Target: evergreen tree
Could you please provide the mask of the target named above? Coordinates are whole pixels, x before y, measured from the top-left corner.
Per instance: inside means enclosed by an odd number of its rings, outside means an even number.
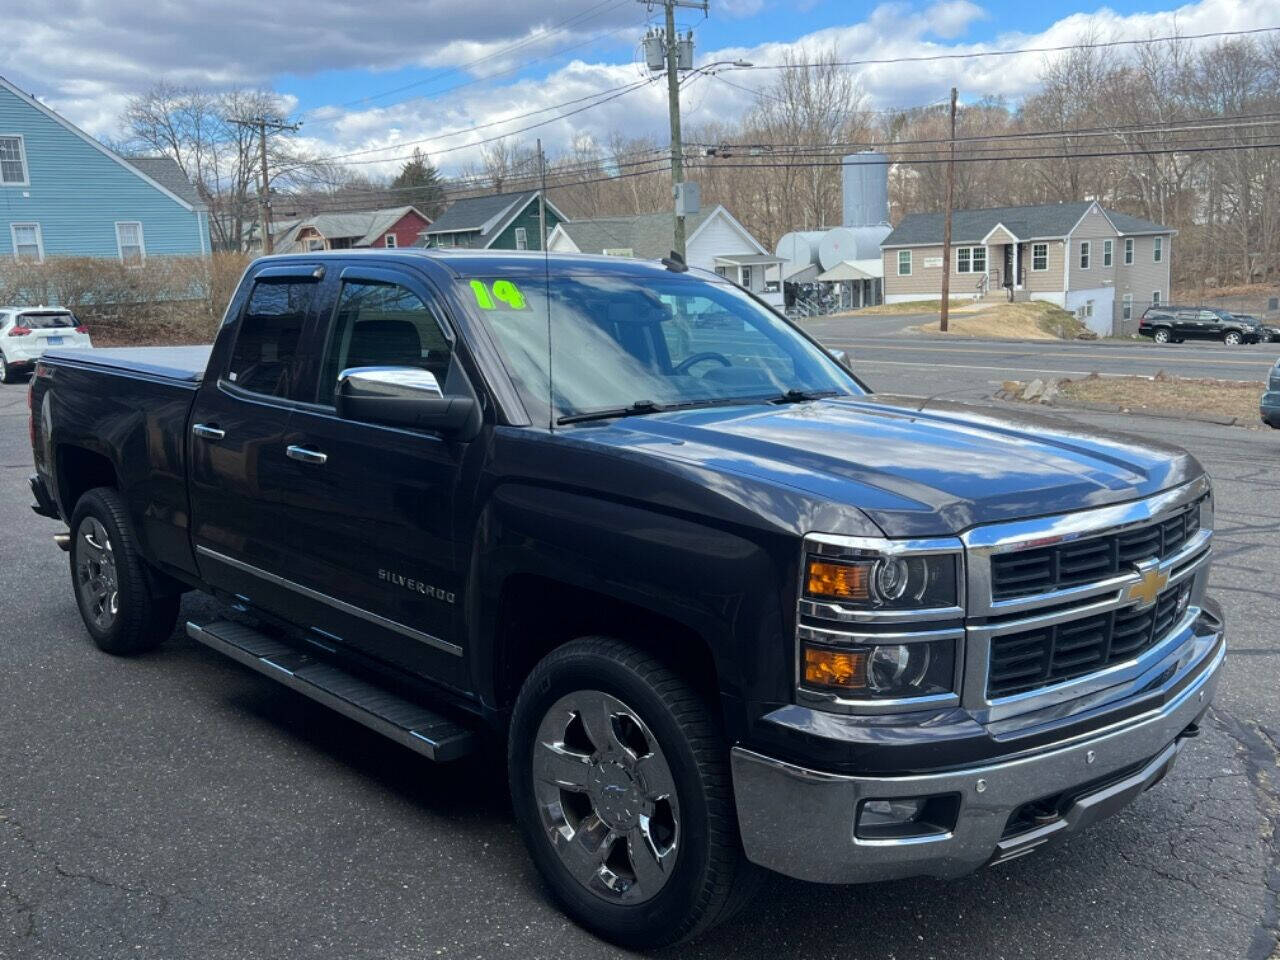
[[[392,188],[406,188],[397,191],[398,202],[412,205],[430,219],[435,220],[443,210],[446,204],[445,192],[437,169],[420,149],[415,148],[412,158],[405,162],[400,172],[392,182]]]

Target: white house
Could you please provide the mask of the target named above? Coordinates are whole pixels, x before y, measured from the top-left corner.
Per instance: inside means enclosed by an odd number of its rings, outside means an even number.
[[[768,303],[781,307],[783,300],[779,272],[784,259],[769,253],[723,206],[718,205],[686,218],[686,262],[691,266],[714,271],[756,294]],[[674,222],[672,213],[660,213],[568,221],[558,224],[548,238],[548,251],[567,253],[578,252],[658,260],[671,254],[674,244]]]

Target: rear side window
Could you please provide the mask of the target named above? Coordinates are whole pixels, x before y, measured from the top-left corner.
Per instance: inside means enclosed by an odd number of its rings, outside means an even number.
[[[312,306],[317,287],[316,282],[261,280],[256,282],[242,317],[226,379],[244,390],[268,396],[290,397],[296,384],[298,349],[305,321]]]
[[[415,293],[395,283],[348,282],[343,285],[322,373],[318,399],[320,403],[333,404],[339,372],[350,368],[391,366],[420,368],[432,372],[443,390],[452,354],[451,344],[434,315]]]
[[[64,311],[54,312],[23,313],[18,315],[18,319],[21,325],[29,329],[47,329],[76,327],[77,323],[73,315]],[[0,317],[0,322],[4,318]]]

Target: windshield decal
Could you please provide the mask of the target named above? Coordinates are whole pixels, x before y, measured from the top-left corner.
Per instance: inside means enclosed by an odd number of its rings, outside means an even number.
[[[485,310],[493,310],[497,309],[519,311],[530,310],[527,300],[517,285],[512,281],[503,279],[494,281],[491,288],[479,279],[470,280],[470,286],[478,306]]]

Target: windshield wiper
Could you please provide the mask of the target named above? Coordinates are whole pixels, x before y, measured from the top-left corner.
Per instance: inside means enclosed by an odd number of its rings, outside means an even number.
[[[822,391],[810,391],[793,388],[783,393],[771,398],[767,402],[775,404],[786,404],[803,402],[827,398],[837,395],[837,391],[830,390]]]
[[[638,400],[627,406],[564,416],[557,419],[556,424],[561,425],[598,420],[610,419],[650,413],[660,412],[666,408],[650,400]]]

